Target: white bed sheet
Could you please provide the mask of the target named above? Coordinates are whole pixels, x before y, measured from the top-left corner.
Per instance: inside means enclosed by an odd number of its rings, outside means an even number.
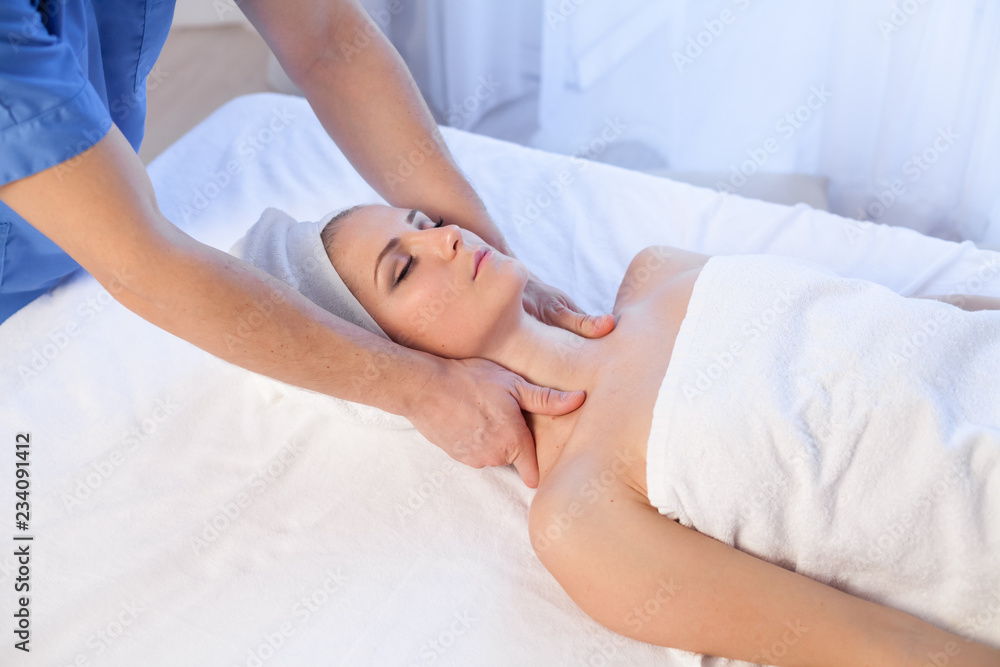
[[[13,578],[17,576],[12,547],[0,550],[0,614],[4,620],[0,663],[40,665],[707,665],[721,662],[630,640],[606,630],[578,609],[534,556],[526,531],[532,494],[512,467],[477,470],[457,464],[412,429],[380,431],[358,425],[338,402],[234,367],[154,327],[117,304],[91,276],[80,272],[0,325],[0,415],[5,443],[0,461],[0,494],[11,499],[14,434],[25,431],[32,435],[32,652],[28,657],[12,649]],[[822,211],[764,203],[443,128],[451,149],[517,254],[543,279],[562,288],[593,313],[608,311],[628,262],[641,247],[661,243],[713,254],[764,252],[813,259],[844,275],[872,279],[906,295],[960,292],[1000,295],[1000,254],[920,235],[907,229],[857,223]],[[325,134],[303,98],[259,93],[230,101],[156,159],[149,169],[163,213],[200,241],[227,250],[268,205],[311,220],[343,204],[379,200]]]

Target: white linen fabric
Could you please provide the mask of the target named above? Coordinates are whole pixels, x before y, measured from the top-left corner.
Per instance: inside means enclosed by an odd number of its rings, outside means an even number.
[[[591,54],[578,54],[577,34],[599,23],[609,36],[630,26],[614,6],[588,3],[566,12],[564,20],[543,22],[538,129],[530,145],[571,154],[600,137],[610,117],[626,127],[596,158],[633,167],[728,172],[715,187],[736,191],[761,172],[797,172],[829,177],[831,211],[844,216],[908,227],[946,239],[969,239],[1000,249],[1000,4],[981,0],[958,0],[947,3],[887,0],[823,0],[818,2],[729,0],[652,3],[667,14],[663,22],[647,18],[633,41],[627,55],[606,56],[607,73],[581,83],[578,72]],[[546,1],[550,17],[572,2]]]
[[[967,637],[1000,645],[1000,622],[987,621],[1000,606],[1000,348],[1000,310],[969,312],[940,301],[905,298],[878,284],[840,276],[821,266],[801,259],[760,255],[712,256],[698,277],[655,404],[647,455],[647,485],[650,501],[661,514],[753,555],[855,595],[902,610]]]
[[[629,26],[615,7],[591,2],[563,12],[564,20],[543,22],[538,129],[530,145],[571,154],[602,135],[609,118],[618,118],[625,128],[597,159],[639,167],[728,172],[716,187],[738,190],[759,172],[798,172],[830,177],[830,210],[840,215],[907,227],[952,240],[969,239],[1000,249],[1000,4],[983,0],[958,0],[946,3],[888,0],[822,0],[818,2],[727,0],[652,3],[667,13],[665,21],[645,20],[654,30],[636,35],[626,56],[607,57],[607,73],[581,84],[577,72],[590,54],[578,55],[577,34],[597,22],[610,35]],[[549,15],[573,3],[547,0]]]
[[[464,129],[487,130],[545,150],[587,157],[636,169],[726,172],[715,187],[738,192],[760,173],[796,172],[829,177],[831,210],[839,215],[909,227],[944,239],[970,239],[1000,250],[1000,4],[989,0],[953,0],[944,4],[915,0],[770,0],[620,0],[612,3],[575,0],[511,0],[500,5],[482,0],[436,0],[410,5],[378,0],[364,1],[401,51],[441,121]],[[508,117],[503,105],[521,99],[527,119]]]
[[[420,2],[400,2],[396,0],[361,0],[362,4],[404,59],[430,110],[440,123],[466,130],[474,126],[489,112],[537,90],[538,62],[538,18],[540,6],[537,0],[512,0],[500,3],[490,0],[432,0]],[[354,44],[364,45],[365,36],[361,35]]]
[[[267,665],[709,665],[709,659],[616,636],[582,613],[537,560],[527,535],[527,512],[534,494],[511,467],[475,469],[458,464],[412,429],[390,430],[362,424],[340,402],[231,365],[148,323],[124,308],[89,275],[80,272],[0,325],[0,417],[7,449],[0,462],[0,484],[14,481],[13,433],[31,432],[32,653],[15,653],[9,641],[0,647],[0,663],[43,665]],[[626,267],[639,249],[658,243],[714,254],[763,252],[818,261],[842,275],[872,279],[902,294],[966,292],[1000,295],[1000,280],[988,267],[993,253],[887,226],[854,222],[808,208],[768,204],[443,128],[444,137],[518,257],[543,280],[565,290],[592,314],[609,310]],[[162,212],[197,240],[224,254],[270,206],[298,220],[315,220],[341,206],[380,201],[328,137],[304,98],[259,93],[229,101],[155,160],[148,168]],[[0,588],[11,592],[18,565],[11,548],[0,553]],[[14,595],[0,595],[0,616],[13,619]],[[382,369],[374,365],[358,381],[378,382]],[[252,345],[254,329],[249,319],[239,340]]]

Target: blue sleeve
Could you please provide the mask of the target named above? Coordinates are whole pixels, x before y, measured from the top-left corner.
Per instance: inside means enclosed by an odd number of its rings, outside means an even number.
[[[88,77],[88,39],[96,39],[96,22],[89,4],[78,0],[63,0],[42,4],[57,7],[53,15],[42,16],[29,0],[0,0],[0,185],[28,176],[58,164],[84,151],[105,136],[112,124],[105,100],[100,96]]]

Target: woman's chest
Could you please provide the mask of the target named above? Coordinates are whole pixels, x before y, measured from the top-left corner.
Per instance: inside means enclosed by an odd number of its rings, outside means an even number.
[[[700,267],[694,266],[679,272],[673,280],[647,290],[634,300],[624,302],[620,297],[616,307],[618,318],[615,343],[608,357],[609,363],[588,395],[588,401],[595,408],[582,415],[567,449],[575,453],[578,460],[574,468],[599,481],[626,485],[646,496],[646,450],[652,422],[653,408],[672,355],[675,340],[680,329]]]

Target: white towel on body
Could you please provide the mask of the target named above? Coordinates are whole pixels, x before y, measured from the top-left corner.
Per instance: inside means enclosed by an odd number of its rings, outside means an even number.
[[[698,278],[656,401],[647,455],[647,485],[650,502],[664,515],[748,553],[850,593],[909,613],[970,638],[1000,645],[1000,311],[969,312],[939,301],[903,297],[882,285],[840,276],[806,260],[762,255],[712,256]]]

